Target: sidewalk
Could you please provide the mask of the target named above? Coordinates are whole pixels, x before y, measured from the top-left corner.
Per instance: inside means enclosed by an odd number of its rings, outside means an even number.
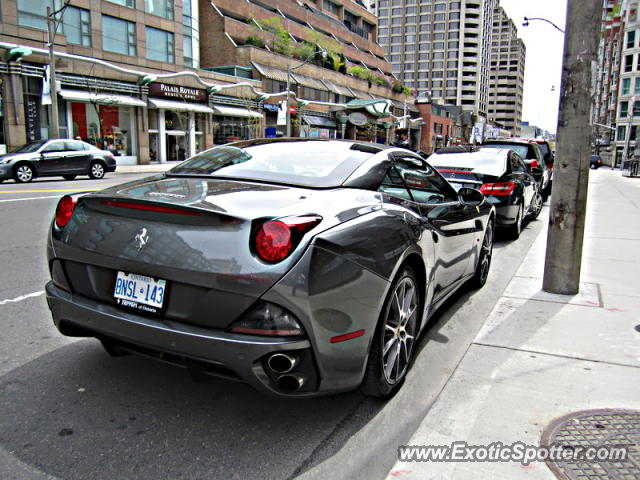
[[[177,165],[180,162],[168,162],[164,163],[154,163],[143,165],[144,164],[130,165],[118,165],[116,169],[115,174],[124,174],[147,173],[151,174],[154,173],[159,173],[164,172]]]
[[[572,297],[548,294],[541,291],[546,243],[546,228],[540,235],[437,400],[407,445],[448,445],[459,440],[471,445],[489,445],[494,442],[510,445],[516,442],[539,446],[543,430],[556,418],[575,411],[605,408],[640,410],[640,201],[640,179],[623,178],[618,170],[591,170],[580,295]],[[473,462],[396,462],[387,479],[453,480],[510,479],[539,479],[552,480],[556,477],[545,463],[539,462],[524,466],[519,463]],[[579,478],[612,478],[593,475]],[[640,478],[634,471],[628,478]]]

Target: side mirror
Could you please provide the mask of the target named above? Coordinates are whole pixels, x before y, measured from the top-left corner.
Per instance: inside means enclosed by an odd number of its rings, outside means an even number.
[[[472,188],[465,187],[458,189],[458,199],[461,204],[468,206],[477,206],[481,204],[484,200],[484,195],[478,190]]]

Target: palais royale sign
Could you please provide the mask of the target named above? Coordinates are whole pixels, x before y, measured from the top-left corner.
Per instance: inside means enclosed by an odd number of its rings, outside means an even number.
[[[177,99],[188,101],[206,102],[208,99],[207,91],[204,89],[193,88],[154,82],[149,85],[149,94],[154,96]]]

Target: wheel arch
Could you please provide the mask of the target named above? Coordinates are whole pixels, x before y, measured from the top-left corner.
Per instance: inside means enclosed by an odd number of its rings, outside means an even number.
[[[17,169],[20,165],[28,165],[31,169],[33,173],[33,178],[36,178],[39,174],[38,170],[34,162],[32,162],[29,160],[20,160],[14,164],[12,170],[14,176]]]

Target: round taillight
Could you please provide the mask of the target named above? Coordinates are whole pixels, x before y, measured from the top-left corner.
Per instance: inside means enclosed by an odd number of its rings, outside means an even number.
[[[255,243],[256,251],[261,258],[266,261],[271,262],[282,260],[288,256],[292,249],[292,236],[290,227],[280,220],[270,221],[262,225],[256,236]]]
[[[55,220],[56,225],[61,228],[65,227],[69,222],[73,214],[74,209],[76,205],[76,199],[66,194],[59,202],[56,209]]]
[[[533,168],[538,168],[539,166],[539,162],[538,164],[537,160],[533,160],[530,165],[532,169]]]

